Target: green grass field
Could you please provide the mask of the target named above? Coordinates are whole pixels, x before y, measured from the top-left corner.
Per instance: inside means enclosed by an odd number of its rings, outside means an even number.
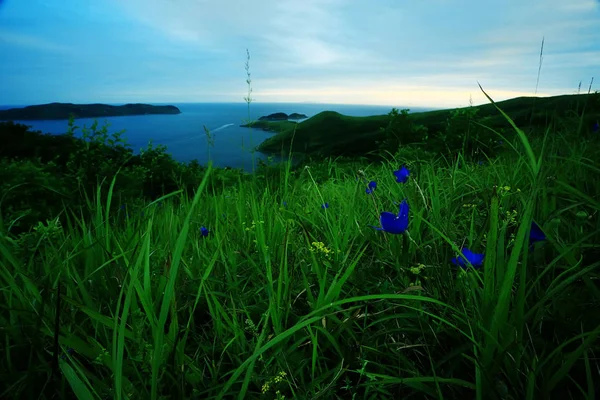
[[[1,398],[156,399],[198,398],[333,399],[595,399],[600,388],[599,369],[600,299],[599,273],[600,261],[600,137],[581,133],[578,125],[553,124],[541,137],[530,138],[517,128],[499,155],[478,165],[459,154],[454,161],[419,159],[408,145],[383,162],[341,163],[331,159],[293,170],[289,163],[278,164],[270,181],[253,176],[218,190],[208,184],[216,169],[206,168],[195,193],[180,190],[145,203],[127,214],[116,197],[117,175],[107,176],[81,209],[65,207],[61,217],[38,225],[23,241],[11,234],[9,221],[3,221],[0,233],[0,278]],[[392,233],[378,230],[381,212],[397,213],[403,199],[409,207],[407,229]],[[464,247],[484,256],[483,263],[461,267],[451,261]],[[335,119],[333,134],[342,134],[349,118],[326,112],[318,117]],[[404,165],[411,172],[407,180],[398,182],[394,173]],[[379,123],[378,117],[362,119],[365,133]],[[406,217],[385,216],[387,224],[396,224]],[[371,181],[378,183],[372,193],[366,193]],[[494,108],[492,118],[505,118]]]

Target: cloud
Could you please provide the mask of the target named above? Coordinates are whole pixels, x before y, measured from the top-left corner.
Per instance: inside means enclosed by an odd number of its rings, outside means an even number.
[[[9,2],[12,12],[0,13],[0,51],[12,51],[11,63],[0,63],[0,77],[4,88],[20,98],[51,97],[56,85],[80,90],[91,99],[124,97],[131,101],[158,101],[206,101],[217,100],[240,101],[245,91],[245,50],[251,50],[250,68],[255,97],[260,101],[321,101],[391,104],[423,102],[422,106],[448,104],[454,94],[455,104],[464,104],[471,93],[479,97],[477,82],[499,96],[533,94],[536,87],[541,41],[545,38],[539,93],[554,94],[592,78],[600,64],[600,3],[596,0],[506,0],[502,2],[483,2],[479,0],[434,0],[412,1],[384,0],[154,0],[109,0],[98,2],[30,0],[37,5],[37,13],[28,13],[23,2]],[[19,88],[11,82],[23,82],[25,74],[30,78],[31,88]]]

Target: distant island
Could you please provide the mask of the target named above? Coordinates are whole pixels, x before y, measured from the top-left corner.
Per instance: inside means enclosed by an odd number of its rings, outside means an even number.
[[[291,127],[297,123],[296,120],[305,119],[309,118],[306,115],[297,113],[293,113],[289,115],[285,113],[280,112],[260,117],[259,119],[246,124],[240,125],[240,127],[260,129],[264,131],[280,132],[285,129]]]
[[[61,103],[48,103],[50,104],[35,105],[22,108],[14,108],[6,110],[0,110],[0,120],[56,120],[69,119],[72,114],[76,118],[88,118],[141,115],[170,114],[180,114],[181,112],[177,107],[170,105],[160,106],[145,104],[127,104],[119,106],[115,106],[103,104],[83,104]]]
[[[289,115],[285,114],[287,113],[277,112],[279,113],[274,113],[267,116],[263,116],[258,119],[260,121],[275,121],[296,120],[304,119],[308,118],[306,115],[297,113],[293,113]]]

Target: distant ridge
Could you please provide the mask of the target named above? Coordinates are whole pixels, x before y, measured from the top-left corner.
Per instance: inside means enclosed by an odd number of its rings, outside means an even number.
[[[375,115],[363,117],[353,117],[330,111],[323,111],[298,124],[288,121],[272,122],[258,121],[251,126],[275,132],[275,135],[263,141],[258,147],[258,151],[267,154],[276,154],[283,149],[289,149],[293,152],[316,157],[331,157],[355,155],[362,155],[377,150],[377,142],[385,140],[385,134],[382,130],[390,121],[389,115]],[[555,117],[562,118],[573,115],[574,110],[579,110],[577,115],[581,116],[584,128],[591,129],[594,123],[600,120],[600,93],[586,94],[562,95],[546,97],[526,96],[495,102],[513,121],[518,127],[545,127]],[[410,113],[408,117],[413,124],[426,127],[430,138],[445,130],[449,119],[455,110],[469,108],[463,107]],[[486,103],[475,106],[478,110],[477,116],[483,120],[486,126],[495,129],[512,129],[504,117],[496,108],[495,104]]]
[[[277,121],[296,120],[309,118],[306,115],[297,113],[293,113],[289,115],[286,115],[288,114],[281,112],[277,112],[279,113],[274,113],[267,116],[263,116],[258,119],[260,121]]]
[[[102,104],[84,104],[62,103],[50,103],[48,104],[36,105],[20,108],[14,108],[6,110],[0,110],[0,120],[56,120],[69,119],[72,114],[76,118],[87,118],[140,115],[167,114],[180,114],[181,112],[178,108],[172,105],[163,105],[159,106],[146,104],[128,104],[117,106]]]

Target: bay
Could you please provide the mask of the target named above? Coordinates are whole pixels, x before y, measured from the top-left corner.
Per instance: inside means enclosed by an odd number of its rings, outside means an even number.
[[[174,159],[180,162],[188,162],[195,159],[201,164],[206,164],[209,158],[207,138],[204,130],[204,126],[210,130],[215,143],[210,149],[210,157],[216,167],[240,168],[251,172],[253,160],[266,159],[266,155],[251,150],[275,133],[239,127],[250,119],[257,119],[261,116],[279,112],[304,114],[310,117],[324,111],[335,111],[348,116],[366,116],[387,114],[392,108],[391,106],[347,105],[300,103],[251,103],[249,110],[246,102],[239,103],[168,103],[177,106],[181,110],[181,114],[173,115],[147,115],[98,118],[100,128],[106,120],[109,124],[108,134],[124,130],[123,136],[136,154],[152,140],[153,145],[165,145]],[[35,121],[15,121],[29,126],[44,133],[57,134],[66,133],[68,126],[67,120],[39,120]],[[93,118],[77,119],[75,125],[81,127],[85,126],[89,127],[95,122]],[[4,105],[0,109],[6,109],[19,106]],[[423,108],[415,109],[410,112],[427,111]],[[75,132],[80,137],[80,129]],[[167,103],[149,103],[158,105]]]

